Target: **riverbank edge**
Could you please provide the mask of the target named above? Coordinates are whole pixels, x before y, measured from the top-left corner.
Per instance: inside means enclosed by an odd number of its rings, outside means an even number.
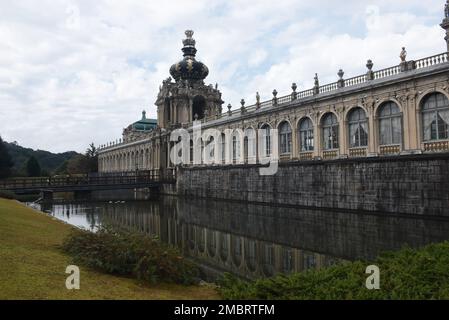
[[[75,227],[70,225],[17,201],[0,198],[0,299],[11,300],[41,300],[45,299],[58,300],[181,300],[196,300],[219,299],[217,292],[212,288],[201,286],[187,286],[163,284],[151,286],[132,279],[105,274],[81,267],[81,289],[71,291],[66,289],[65,282],[68,276],[65,272],[67,266],[71,265],[71,257],[63,253],[60,247],[62,241]]]

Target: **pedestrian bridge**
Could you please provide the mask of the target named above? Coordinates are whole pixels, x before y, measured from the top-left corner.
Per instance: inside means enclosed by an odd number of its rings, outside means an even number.
[[[158,188],[163,184],[172,184],[176,182],[175,170],[171,169],[166,169],[162,170],[156,170],[129,172],[122,172],[79,175],[58,176],[39,178],[16,178],[0,180],[0,190],[4,190],[20,194],[50,193],[67,192],[82,192],[129,189]]]

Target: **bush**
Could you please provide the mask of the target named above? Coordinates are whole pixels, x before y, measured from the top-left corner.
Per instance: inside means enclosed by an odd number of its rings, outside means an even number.
[[[176,249],[169,247],[158,240],[141,233],[134,233],[130,231],[122,230],[116,230],[104,227],[94,233],[82,230],[76,230],[63,242],[63,250],[71,255],[76,262],[96,269],[108,273],[129,276],[133,276],[139,279],[153,283],[160,282],[191,284],[195,282],[199,273],[197,267],[192,263],[184,259]]]
[[[5,190],[0,190],[0,198],[9,199],[16,199],[16,195],[12,192]]]
[[[375,261],[371,263],[359,261],[343,263],[324,269],[289,275],[280,275],[273,278],[250,281],[243,281],[227,273],[219,282],[221,295],[226,299],[299,300],[356,300],[383,299],[394,300],[449,299],[449,242],[445,243],[431,245],[419,250],[407,248],[397,252],[383,254]],[[365,274],[366,267],[372,264],[377,265],[380,269],[380,290],[368,290],[365,285],[367,274]]]

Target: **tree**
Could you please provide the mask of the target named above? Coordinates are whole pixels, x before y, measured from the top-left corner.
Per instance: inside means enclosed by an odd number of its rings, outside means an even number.
[[[0,179],[9,177],[11,173],[11,168],[13,167],[13,163],[10,155],[5,144],[0,135]]]
[[[89,147],[86,151],[85,155],[90,158],[94,158],[98,156],[98,151],[94,144],[95,143],[91,143],[89,146]]]
[[[89,165],[89,173],[94,173],[98,172],[98,151],[94,144],[95,143],[91,143],[85,154],[88,159]]]
[[[72,174],[86,174],[90,172],[90,161],[88,157],[84,155],[76,155],[67,162],[67,173]]]
[[[31,156],[28,160],[26,166],[26,171],[28,176],[31,177],[37,177],[41,176],[41,167],[39,163],[35,157],[33,156]]]
[[[85,174],[98,172],[98,151],[94,144],[95,143],[91,143],[86,151],[84,155],[79,155],[75,156],[68,161],[66,165],[66,169],[67,173],[72,174]]]

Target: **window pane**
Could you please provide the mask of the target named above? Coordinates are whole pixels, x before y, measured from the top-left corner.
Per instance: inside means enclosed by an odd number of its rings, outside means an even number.
[[[356,147],[358,144],[358,124],[350,124],[349,126],[350,142],[350,146],[352,147]]]
[[[332,148],[331,143],[331,138],[330,140],[331,134],[330,129],[329,127],[325,127],[324,129],[323,127],[323,139],[324,149],[328,150]]]
[[[333,126],[332,129],[332,145],[333,149],[335,149],[339,148],[339,141],[338,126]]]
[[[381,119],[379,124],[380,128],[380,144],[383,145],[388,145],[392,143],[391,131],[392,133],[391,123],[390,119]]]
[[[391,143],[394,144],[402,144],[402,124],[401,117],[396,117],[391,119],[392,133],[392,139]]]
[[[360,125],[360,146],[368,146],[368,126],[367,122],[361,122]]]
[[[423,136],[425,141],[429,141],[435,139],[435,133],[433,136],[432,133],[433,125],[432,125],[435,121],[435,113],[433,112],[425,112],[427,113],[423,113]]]
[[[444,110],[446,111],[439,111],[438,114],[438,133],[439,139],[448,139],[448,134],[449,114],[449,110]]]

